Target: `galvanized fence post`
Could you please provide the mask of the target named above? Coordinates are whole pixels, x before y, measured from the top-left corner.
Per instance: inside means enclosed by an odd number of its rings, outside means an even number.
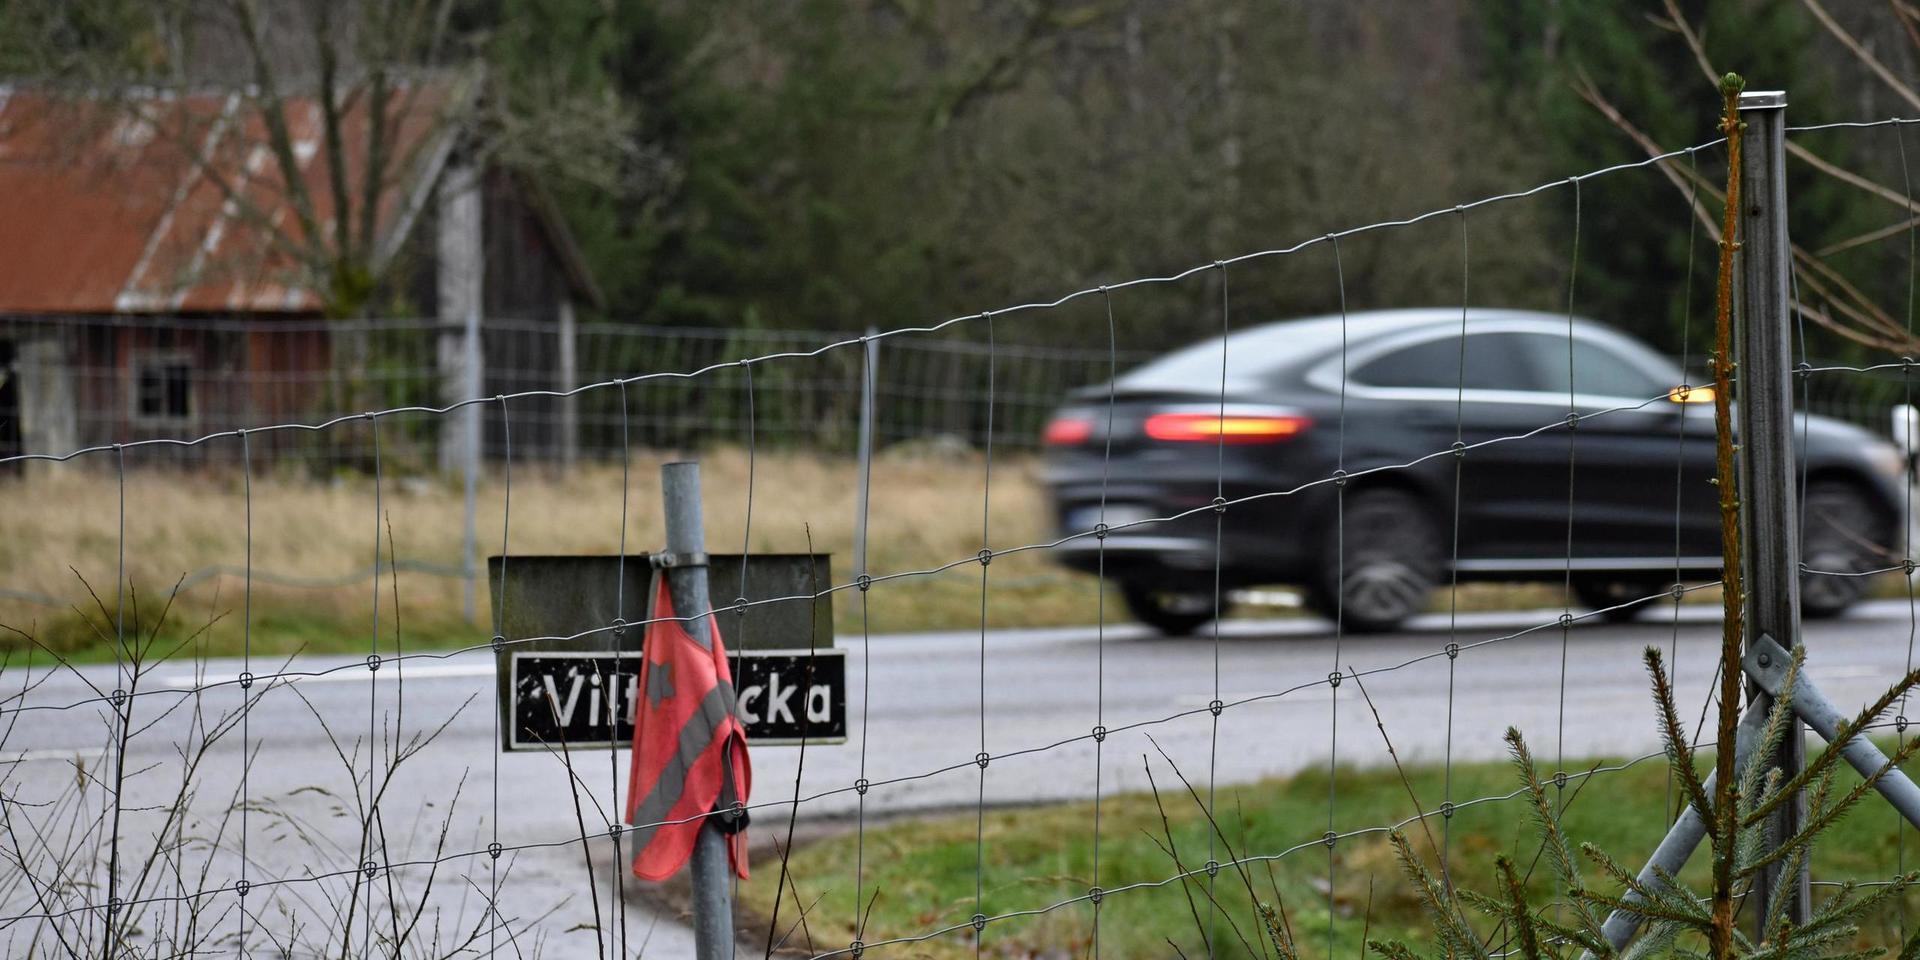
[[[1736,335],[1738,452],[1737,463],[1746,590],[1747,646],[1764,634],[1790,650],[1800,639],[1799,557],[1800,537],[1793,426],[1790,269],[1785,166],[1785,92],[1755,91],[1741,94],[1739,108],[1745,131],[1742,208],[1739,212],[1738,330]],[[1774,763],[1789,777],[1801,768],[1805,734],[1796,718]],[[1770,827],[1775,843],[1795,834],[1804,815],[1804,795],[1785,805]],[[1809,916],[1809,885],[1806,865],[1802,863],[1786,916],[1802,924]],[[1757,881],[1755,923],[1763,923],[1768,910],[1767,898],[1784,864],[1768,868]],[[1768,695],[1750,680],[1747,690],[1750,701],[1764,703]]]
[[[696,956],[701,960],[718,960],[732,956],[734,943],[728,844],[718,825],[710,819],[702,823],[692,854],[690,868],[691,901],[696,943]],[[705,553],[699,463],[677,462],[662,465],[662,479],[667,551],[676,558],[691,558]],[[690,617],[683,625],[693,640],[704,648],[712,649],[708,570],[704,563],[674,563],[665,574],[673,607],[679,616]]]
[[[856,447],[859,475],[857,479],[855,529],[853,550],[855,575],[866,576],[867,528],[870,507],[870,470],[875,424],[875,399],[874,394],[879,345],[877,330],[870,326],[864,339],[864,354],[861,371],[859,434]]]

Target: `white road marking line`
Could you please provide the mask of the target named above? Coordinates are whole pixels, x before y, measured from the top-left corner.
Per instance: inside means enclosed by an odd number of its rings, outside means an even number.
[[[1901,671],[1894,667],[1880,667],[1868,665],[1845,665],[1825,666],[1809,663],[1806,669],[1806,674],[1816,681],[1864,679],[1883,679],[1890,684],[1901,676]]]
[[[474,664],[438,664],[418,665],[396,664],[388,662],[378,671],[368,670],[363,664],[351,664],[315,675],[297,675],[273,678],[276,683],[366,682],[376,677],[392,683],[397,675],[407,681],[448,679],[493,676],[496,670],[492,663]],[[217,685],[238,685],[239,674],[208,674],[203,676],[180,674],[163,677],[160,683],[175,690]],[[271,677],[271,670],[265,670],[256,675],[256,681],[264,683]]]
[[[1299,591],[1270,589],[1266,590],[1247,589],[1232,591],[1229,596],[1233,601],[1247,605],[1298,608],[1305,604]]]
[[[74,748],[40,748],[6,752],[0,752],[0,764],[12,764],[37,761],[68,761],[97,759],[105,754],[105,748],[93,747],[78,747]]]

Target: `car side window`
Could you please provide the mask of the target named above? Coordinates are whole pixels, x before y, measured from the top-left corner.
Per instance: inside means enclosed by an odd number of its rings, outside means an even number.
[[[1571,360],[1571,386],[1569,382],[1569,356],[1566,336],[1527,334],[1525,347],[1542,383],[1540,390],[1561,394],[1572,393],[1647,401],[1662,395],[1673,385],[1664,383],[1603,344],[1578,337],[1574,338]]]
[[[1352,371],[1351,378],[1361,384],[1374,387],[1521,391],[1538,389],[1517,348],[1516,333],[1468,333],[1463,359],[1458,335],[1422,341],[1392,350],[1361,365]]]

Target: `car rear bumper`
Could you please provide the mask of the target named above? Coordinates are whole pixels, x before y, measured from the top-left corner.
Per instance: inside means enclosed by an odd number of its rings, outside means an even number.
[[[1210,484],[1206,490],[1177,490],[1174,502],[1141,498],[1104,504],[1075,497],[1073,489],[1054,491],[1056,537],[1068,538],[1051,549],[1054,560],[1070,568],[1124,580],[1154,580],[1166,583],[1197,582],[1212,583],[1216,568],[1227,585],[1300,581],[1321,540],[1324,512],[1317,511],[1318,490],[1291,496],[1235,501],[1263,491],[1225,489],[1224,494],[1232,505],[1222,514],[1207,507],[1215,491]],[[1103,538],[1096,532],[1103,521],[1108,527]]]
[[[1114,580],[1134,582],[1150,581],[1170,586],[1211,584],[1216,566],[1220,566],[1224,577],[1234,579],[1216,558],[1221,557],[1212,538],[1143,535],[1139,536],[1110,535],[1104,541],[1087,535],[1053,547],[1053,558],[1068,568]]]

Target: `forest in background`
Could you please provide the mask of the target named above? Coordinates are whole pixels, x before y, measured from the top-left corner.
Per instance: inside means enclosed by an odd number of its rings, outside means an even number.
[[[412,0],[450,38],[405,67],[478,66],[486,75],[504,160],[539,175],[557,197],[607,295],[606,320],[654,324],[851,331],[915,325],[1299,242],[1338,229],[1443,207],[1647,156],[1621,121],[1667,150],[1713,139],[1717,99],[1701,64],[1744,73],[1753,88],[1788,88],[1793,124],[1920,114],[1801,0],[1699,0],[1583,3],[1566,0],[1014,0],[656,0]],[[1475,210],[1466,217],[1471,259],[1464,279],[1459,219],[1344,239],[1339,249],[1349,309],[1460,302],[1482,305],[1566,309],[1576,218],[1571,190]],[[314,0],[13,0],[0,7],[0,73],[20,83],[201,85],[247,79],[205,22],[228,6],[312,17]],[[1705,277],[1712,249],[1680,190],[1648,170],[1581,184],[1574,308],[1678,351],[1688,262]],[[1234,325],[1338,309],[1341,298],[1330,247],[1256,261],[1228,270]],[[1114,296],[1114,320],[1124,349],[1162,349],[1218,330],[1219,276],[1209,271],[1184,284],[1136,288]],[[1909,207],[1796,164],[1792,224],[1802,247],[1822,250],[1908,219]],[[1920,17],[1907,0],[1844,0],[1819,7],[1902,84],[1915,83]],[[1834,251],[1826,261],[1896,321],[1908,316],[1909,231]],[[1824,160],[1898,190],[1907,178],[1899,126],[1806,135]],[[1003,341],[1104,346],[1108,316],[1096,298],[1001,324]],[[1823,355],[1857,354],[1866,347],[1816,328]],[[290,30],[275,55],[295,65],[313,55]],[[591,136],[539,125],[555,114],[586,119]],[[386,3],[345,3],[342,18],[388,16]],[[1698,165],[1714,180],[1723,154],[1703,150]]]

